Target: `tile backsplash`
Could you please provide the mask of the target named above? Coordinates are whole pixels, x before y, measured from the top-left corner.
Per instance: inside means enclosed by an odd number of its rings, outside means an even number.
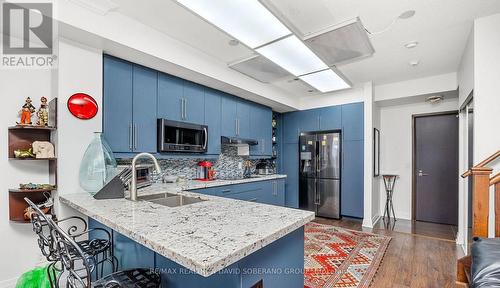
[[[162,169],[162,174],[155,177],[159,181],[163,175],[176,175],[174,176],[184,175],[188,178],[191,179],[196,177],[197,162],[205,160],[211,161],[214,165],[214,168],[216,172],[216,178],[222,179],[241,178],[243,175],[244,169],[242,165],[244,161],[249,160],[253,163],[252,173],[254,172],[255,164],[263,160],[261,159],[251,159],[247,156],[239,156],[237,153],[237,147],[231,146],[223,146],[221,153],[217,159],[206,159],[202,157],[198,158],[182,158],[162,159],[158,159],[160,165]],[[118,165],[130,164],[131,159],[117,159]]]

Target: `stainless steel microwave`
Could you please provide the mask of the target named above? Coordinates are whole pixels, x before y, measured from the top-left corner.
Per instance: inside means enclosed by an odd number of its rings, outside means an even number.
[[[208,126],[196,124],[180,122],[164,119],[157,119],[158,143],[158,152],[178,152],[201,153],[207,152],[208,138]]]

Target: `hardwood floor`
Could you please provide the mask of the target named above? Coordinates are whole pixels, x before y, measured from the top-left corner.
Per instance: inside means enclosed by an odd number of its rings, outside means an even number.
[[[439,226],[434,227],[430,224],[424,225],[426,229],[411,229],[406,233],[402,227],[401,232],[397,230],[387,230],[378,226],[378,224],[372,229],[362,228],[360,220],[354,219],[348,219],[336,220],[320,218],[316,218],[315,222],[356,230],[370,232],[390,236],[392,239],[377,273],[372,283],[371,287],[391,288],[416,287],[428,288],[435,287],[455,287],[456,262],[458,258],[464,256],[460,248],[452,241],[445,239],[433,238],[428,232],[433,229],[440,232]],[[419,232],[424,230],[423,235],[415,234],[411,234],[413,230]],[[404,222],[401,222],[400,226],[405,228]]]

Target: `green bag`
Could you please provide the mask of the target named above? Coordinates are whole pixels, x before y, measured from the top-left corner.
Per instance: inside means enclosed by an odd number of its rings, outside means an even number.
[[[50,288],[50,282],[47,274],[48,266],[43,267],[37,267],[33,269],[22,274],[20,278],[18,279],[16,284],[16,288]]]

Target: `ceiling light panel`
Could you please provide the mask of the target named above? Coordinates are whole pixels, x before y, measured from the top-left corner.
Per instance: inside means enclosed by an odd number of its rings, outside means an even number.
[[[327,69],[329,67],[311,51],[308,47],[303,44],[303,42],[294,35],[290,36],[257,49],[255,50],[259,53],[277,64],[294,75],[297,76],[321,70]]]
[[[264,57],[260,55],[255,55],[249,58],[235,63],[229,64],[229,67],[239,72],[257,80],[264,83],[268,83],[276,81],[290,75],[288,72],[273,62]]]
[[[323,93],[328,92],[350,88],[352,86],[338,74],[329,68],[328,70],[326,70],[298,77],[303,81],[307,83],[318,90]]]
[[[304,40],[305,44],[321,58],[328,66],[343,64],[359,60],[370,56],[374,54],[374,49],[368,36],[359,18],[355,18],[335,26],[333,26],[309,35]]]
[[[285,26],[268,10],[258,1],[238,0],[176,0],[181,4],[206,20],[232,36],[251,48],[255,48],[290,34],[292,32]]]

